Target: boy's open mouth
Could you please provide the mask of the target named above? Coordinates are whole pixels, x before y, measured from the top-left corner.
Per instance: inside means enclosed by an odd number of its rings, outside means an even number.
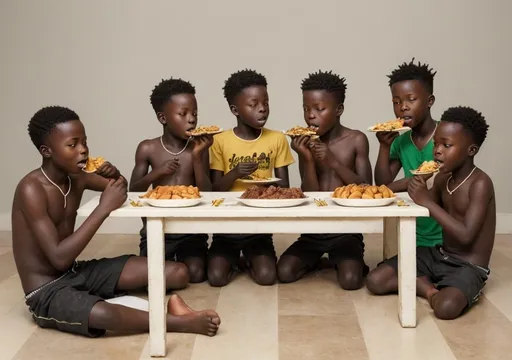
[[[79,161],[77,164],[78,167],[82,169],[86,166],[87,160],[88,159],[84,159],[84,160]]]

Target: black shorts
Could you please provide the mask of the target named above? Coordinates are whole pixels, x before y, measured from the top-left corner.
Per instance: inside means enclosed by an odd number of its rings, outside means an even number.
[[[199,258],[206,261],[208,246],[207,242],[208,238],[208,234],[165,234],[165,259],[169,261],[175,261],[182,262],[188,258]],[[147,257],[147,240],[146,229],[145,227],[140,230],[141,241],[139,245],[140,251],[140,256]]]
[[[468,304],[467,309],[477,302],[490,272],[489,268],[486,268],[472,264],[466,261],[444,253],[443,249],[439,245],[434,247],[417,247],[417,277],[427,276],[430,282],[437,285],[438,290],[444,287],[454,287],[460,290],[466,297]],[[382,262],[392,266],[397,272],[398,266],[398,258],[395,256]]]
[[[337,265],[344,260],[356,260],[364,264],[364,243],[362,234],[302,234],[297,241],[292,244],[281,256],[289,255],[297,257],[309,268],[314,268],[326,252],[332,262]]]
[[[215,257],[223,257],[234,267],[238,266],[238,261],[240,257],[240,252],[242,252],[247,262],[251,262],[252,257],[263,255],[272,258],[277,261],[272,234],[213,234],[212,241],[208,254],[209,261]]]
[[[76,262],[73,267],[59,278],[44,285],[26,295],[25,299],[34,320],[41,328],[54,328],[66,332],[78,334],[90,337],[98,337],[106,332],[102,329],[93,329],[89,327],[89,315],[96,302],[115,297],[115,289],[121,273],[127,261],[131,255],[125,255],[120,257]]]

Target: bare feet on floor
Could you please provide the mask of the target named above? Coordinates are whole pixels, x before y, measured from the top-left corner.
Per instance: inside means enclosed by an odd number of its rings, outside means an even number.
[[[172,323],[167,325],[176,329],[168,329],[171,331],[188,332],[202,334],[209,336],[214,336],[217,332],[221,322],[219,316],[215,311],[211,310],[196,311],[189,307],[182,298],[175,294],[172,294],[167,305],[168,315],[172,315],[169,320]]]

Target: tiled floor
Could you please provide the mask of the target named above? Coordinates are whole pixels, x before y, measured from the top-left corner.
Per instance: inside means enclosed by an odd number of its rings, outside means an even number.
[[[168,334],[168,358],[179,360],[226,359],[263,359],[267,360],[310,359],[394,359],[460,359],[512,359],[512,236],[498,236],[491,264],[491,275],[479,304],[457,321],[442,321],[435,319],[425,301],[418,299],[418,327],[414,329],[403,329],[398,325],[396,296],[378,297],[369,295],[365,289],[348,293],[338,288],[332,270],[324,270],[293,284],[281,284],[270,287],[258,287],[245,275],[240,275],[233,283],[221,289],[209,287],[206,283],[192,286],[178,293],[195,308],[215,308],[222,317],[222,326],[215,338],[184,334]],[[98,339],[89,339],[38,328],[34,325],[23,302],[23,295],[12,256],[10,233],[0,233],[0,359],[96,359],[148,359],[148,338],[146,334],[125,336],[108,335]],[[123,253],[137,253],[137,236],[100,236],[96,237],[84,251],[82,258],[117,255]],[[372,268],[381,260],[381,236],[366,236],[367,262]],[[275,236],[275,243],[279,254],[293,240],[293,236]]]

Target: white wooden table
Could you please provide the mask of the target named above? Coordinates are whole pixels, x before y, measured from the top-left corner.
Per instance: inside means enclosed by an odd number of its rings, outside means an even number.
[[[428,210],[413,203],[406,194],[398,194],[398,197],[405,200],[409,206],[400,207],[395,204],[383,207],[367,208],[341,207],[327,200],[329,205],[325,207],[317,207],[312,198],[328,199],[331,193],[305,193],[311,199],[307,204],[297,207],[268,209],[247,207],[234,201],[241,193],[202,193],[204,201],[195,207],[181,208],[132,207],[128,202],[122,207],[111,213],[111,217],[147,218],[148,266],[150,333],[150,356],[166,356],[166,331],[164,257],[164,233],[171,233],[332,233],[380,233],[383,228],[384,234],[383,257],[387,258],[399,253],[399,278],[398,315],[402,327],[416,327],[416,217],[430,216]],[[98,203],[99,195],[78,209],[78,216],[89,216]],[[225,197],[225,204],[218,207],[211,206],[211,200]],[[137,199],[140,193],[129,193],[129,199]]]

